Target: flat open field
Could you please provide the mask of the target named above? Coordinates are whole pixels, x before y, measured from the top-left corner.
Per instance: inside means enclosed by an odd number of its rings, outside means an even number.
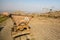
[[[43,17],[39,17],[37,18],[33,18],[31,22],[32,32],[36,40],[60,40],[60,19],[47,18]]]
[[[36,17],[32,18],[32,19],[29,24],[31,27],[31,31],[32,35],[31,35],[33,39],[34,40],[60,40],[60,19],[49,18],[43,17]],[[0,39],[3,40],[13,40],[11,36],[11,28],[13,25],[12,26],[13,23],[11,19],[10,18],[8,19],[3,23],[2,24],[4,25],[0,25],[4,27],[2,31],[0,33],[0,37],[1,35]],[[19,40],[18,38],[17,40]]]
[[[34,15],[33,13],[34,16],[29,23],[29,24],[31,28],[31,36],[32,40],[60,40],[60,11],[58,12],[52,12],[40,15]],[[5,21],[1,23],[0,22],[0,27],[5,27],[1,30],[3,31],[0,31],[0,40],[13,40],[13,38],[11,36],[11,29],[13,26],[13,20],[12,22],[11,18],[7,18],[9,19],[5,19],[7,20]],[[21,36],[23,37],[16,38],[16,40],[21,40],[19,39],[24,40],[25,40],[25,37],[27,36]],[[3,20],[5,20],[4,18]],[[1,19],[0,18],[0,20],[1,20]]]

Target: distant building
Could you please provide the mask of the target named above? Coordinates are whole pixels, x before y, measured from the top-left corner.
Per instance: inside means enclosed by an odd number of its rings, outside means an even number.
[[[8,16],[10,14],[7,12],[3,12],[2,15],[4,16]]]

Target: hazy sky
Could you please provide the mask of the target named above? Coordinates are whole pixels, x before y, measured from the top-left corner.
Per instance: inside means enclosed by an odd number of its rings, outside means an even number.
[[[45,8],[51,8],[56,10],[60,10],[60,0],[0,0],[0,11],[7,11],[8,10],[8,11],[11,11],[11,10],[23,10],[23,11],[27,11],[27,12],[40,12],[44,10],[49,10]],[[43,10],[42,9],[43,9]]]

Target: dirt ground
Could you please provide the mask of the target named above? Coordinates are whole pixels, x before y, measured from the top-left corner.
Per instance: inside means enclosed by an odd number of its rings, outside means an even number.
[[[33,17],[29,24],[31,28],[31,36],[32,40],[60,40],[60,19],[49,18],[43,17],[35,17],[34,19]],[[11,19],[6,20],[3,24],[2,22],[2,25],[0,25],[1,26],[3,26],[4,27],[2,31],[0,33],[0,40],[13,40],[11,36],[11,29],[13,25],[13,21],[12,23]],[[21,39],[16,39],[19,40]],[[23,38],[23,40],[24,40],[24,39]]]
[[[60,40],[60,20],[59,19],[55,19],[42,17],[37,17],[39,18],[33,18],[31,22],[29,23],[31,23],[32,31],[32,32],[34,36],[35,40]]]

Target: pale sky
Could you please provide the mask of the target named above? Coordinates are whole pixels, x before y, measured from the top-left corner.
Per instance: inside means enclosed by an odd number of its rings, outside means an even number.
[[[49,10],[51,8],[55,10],[60,10],[60,0],[0,0],[0,11],[9,11],[20,10],[30,12],[40,12],[44,10]]]

